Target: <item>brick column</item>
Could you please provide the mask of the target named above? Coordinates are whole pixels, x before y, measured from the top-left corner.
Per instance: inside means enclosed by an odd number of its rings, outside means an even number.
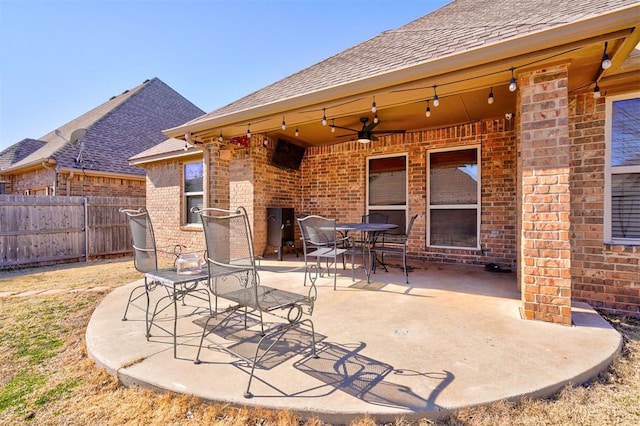
[[[521,214],[520,226],[520,273],[525,318],[571,325],[571,293],[570,200],[569,185],[570,163],[570,143],[568,129],[568,63],[519,74],[520,134],[520,147],[519,174]]]
[[[230,209],[230,178],[229,165],[230,161],[222,159],[220,153],[220,144],[216,139],[206,146],[209,151],[207,169],[208,167],[209,203],[208,207]]]

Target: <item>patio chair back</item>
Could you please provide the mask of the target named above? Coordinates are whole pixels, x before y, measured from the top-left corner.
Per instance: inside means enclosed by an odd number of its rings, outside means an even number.
[[[243,300],[237,300],[245,306],[257,307],[258,302],[257,287],[259,283],[255,260],[252,234],[246,211],[242,206],[235,210],[227,210],[215,208],[210,208],[198,210],[202,221],[206,247],[206,258],[210,280],[210,289],[215,296],[235,300],[239,297]]]
[[[343,254],[347,251],[343,246],[348,238],[338,238],[336,230],[336,220],[316,215],[311,215],[297,219],[301,232],[303,243],[303,251],[305,262],[305,271],[304,285],[306,285],[307,274],[314,285],[318,275],[322,276],[323,270],[320,263],[321,259],[326,261],[326,270],[329,274],[330,264],[333,263],[334,275],[334,290],[336,287],[337,261],[337,257]],[[343,269],[345,260],[343,256]]]
[[[409,282],[408,275],[408,271],[406,263],[406,259],[408,246],[408,239],[416,219],[419,216],[417,215],[412,216],[406,229],[406,233],[402,234],[397,234],[385,235],[381,238],[377,238],[374,242],[371,250],[375,255],[373,259],[377,259],[377,254],[384,255],[385,253],[390,254],[396,254],[402,256],[403,268],[407,285]],[[375,274],[375,260],[374,261],[373,269]]]
[[[387,223],[388,221],[388,215],[378,212],[372,212],[367,215],[363,215],[362,218],[362,223]]]
[[[152,272],[158,270],[157,251],[155,238],[153,228],[149,214],[144,208],[134,210],[132,209],[121,209],[120,211],[126,214],[131,232],[134,258],[134,265],[137,270],[142,273]]]

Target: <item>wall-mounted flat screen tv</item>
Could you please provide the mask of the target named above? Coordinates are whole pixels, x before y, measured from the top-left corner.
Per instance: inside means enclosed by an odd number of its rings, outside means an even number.
[[[306,151],[306,148],[279,138],[276,143],[275,149],[271,159],[271,165],[288,170],[299,170],[301,163]]]

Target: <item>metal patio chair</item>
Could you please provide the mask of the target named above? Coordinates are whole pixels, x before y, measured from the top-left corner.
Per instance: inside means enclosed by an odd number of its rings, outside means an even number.
[[[240,207],[234,210],[226,210],[215,208],[195,209],[191,211],[200,215],[203,227],[206,245],[206,260],[209,277],[209,288],[215,298],[215,310],[205,323],[195,363],[200,363],[200,355],[205,337],[213,332],[224,320],[209,329],[209,322],[225,314],[227,319],[236,311],[244,311],[244,328],[247,329],[247,318],[249,314],[256,315],[260,322],[260,338],[253,359],[249,359],[227,347],[223,348],[251,364],[251,372],[244,397],[251,398],[250,386],[256,366],[286,333],[295,327],[305,324],[309,326],[312,338],[312,355],[316,356],[314,327],[311,318],[317,294],[316,287],[312,285],[306,295],[261,285],[256,265],[252,233],[246,210]],[[274,315],[286,321],[266,330],[262,313]],[[219,309],[218,305],[224,301],[231,303],[226,307]],[[265,341],[268,345],[261,354],[260,349]]]
[[[378,259],[378,255],[382,256],[385,254],[400,255],[402,259],[404,274],[405,272],[406,283],[409,284],[407,267],[406,262],[406,258],[409,236],[415,221],[418,216],[416,213],[410,220],[405,233],[403,234],[386,234],[375,237],[371,249],[373,261],[372,269],[375,274],[376,264],[379,263]],[[387,270],[385,264],[381,263],[385,270]]]
[[[334,290],[336,289],[337,277],[337,264],[338,256],[342,256],[343,264],[343,268],[345,268],[345,260],[344,255],[348,250],[344,248],[348,241],[348,237],[338,237],[336,229],[336,220],[316,215],[311,215],[301,218],[297,218],[301,232],[303,244],[303,250],[305,265],[305,269],[304,286],[306,283],[308,274],[311,283],[314,285],[318,277],[323,275],[323,271],[326,270],[328,275],[330,274],[330,268],[333,264],[334,274]],[[326,263],[326,268],[321,267],[323,259]]]
[[[136,270],[146,275],[144,284],[136,287],[131,291],[121,320],[126,321],[129,307],[142,297],[146,298],[145,309],[145,334],[148,340],[154,317],[172,304],[170,303],[158,310],[160,303],[169,298],[171,303],[175,297],[183,301],[186,294],[195,293],[196,297],[210,304],[210,298],[207,288],[197,288],[197,282],[192,286],[179,289],[180,295],[174,294],[176,289],[155,281],[149,281],[146,274],[158,271],[158,253],[163,253],[175,256],[176,261],[187,246],[176,244],[160,247],[156,245],[155,235],[149,213],[144,208],[136,209],[121,208],[119,211],[126,214],[131,232],[134,260],[134,266]],[[150,306],[150,292],[155,290],[160,286],[165,292],[156,303],[153,314],[149,318]]]

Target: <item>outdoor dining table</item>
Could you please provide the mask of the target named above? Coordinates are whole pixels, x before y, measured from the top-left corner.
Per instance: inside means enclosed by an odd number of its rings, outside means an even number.
[[[176,268],[168,268],[166,269],[161,269],[151,272],[145,274],[148,282],[152,284],[158,284],[166,286],[172,289],[170,297],[174,308],[173,331],[174,359],[177,357],[177,317],[178,319],[177,304],[177,300],[183,300],[188,293],[195,290],[199,283],[208,279],[208,274],[205,269],[199,272],[185,274],[177,272]],[[151,326],[148,326],[147,334],[149,334]],[[148,321],[148,309],[147,311],[147,323]]]
[[[356,223],[336,223],[336,231],[344,233],[345,237],[348,236],[348,233],[354,231],[364,233],[362,240],[372,243],[382,234],[387,231],[398,228],[398,224],[388,223],[365,223],[360,222]],[[367,278],[367,282],[369,282],[373,264],[371,257],[370,245],[366,244],[362,246],[363,254],[363,265]],[[367,245],[368,256],[369,260],[369,264],[368,268],[365,259],[365,245]]]

